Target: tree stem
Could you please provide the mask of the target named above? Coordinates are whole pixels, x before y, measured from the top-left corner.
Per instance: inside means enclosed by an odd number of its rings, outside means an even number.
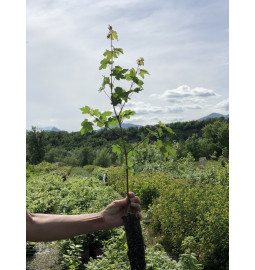
[[[121,132],[120,137],[123,143],[124,154],[125,158],[125,163],[126,181],[126,193],[129,198],[128,190],[129,192],[129,181],[128,164],[128,154],[125,143],[123,130],[122,126],[122,122],[120,119],[120,113],[118,114],[114,105],[113,104],[113,109],[116,117],[118,121],[120,129]],[[110,77],[111,85],[110,84],[111,92],[111,101],[112,99],[112,93],[113,89],[112,80],[112,74],[113,64],[111,64],[111,73]],[[111,40],[111,46],[112,60],[113,58],[113,53],[112,38]],[[121,112],[125,104],[122,107],[120,112]],[[132,89],[132,86],[131,87]]]

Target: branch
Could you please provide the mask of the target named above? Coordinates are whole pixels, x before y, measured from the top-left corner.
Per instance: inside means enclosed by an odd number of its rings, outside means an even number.
[[[141,141],[131,148],[128,152],[128,153],[132,151],[137,147],[144,142],[147,137],[148,139],[151,134],[149,132],[146,137]]]
[[[109,129],[117,136],[120,137],[120,134],[116,133],[112,128],[111,130],[110,127],[106,127],[104,128]],[[104,122],[102,122],[98,119],[100,123],[104,125]],[[95,116],[91,116],[95,119],[97,118]]]
[[[126,103],[125,101],[124,104],[123,104],[119,113],[119,116],[122,111]],[[130,92],[133,86],[134,82],[132,81],[130,88],[131,89],[129,90]],[[137,66],[136,75],[138,73],[139,69],[139,65]],[[131,93],[130,95],[131,97],[133,93]],[[122,124],[124,119],[124,117],[122,120]]]

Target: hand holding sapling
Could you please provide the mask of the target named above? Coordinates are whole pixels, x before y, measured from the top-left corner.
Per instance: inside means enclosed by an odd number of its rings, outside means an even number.
[[[125,197],[127,198],[121,200],[117,200],[113,202],[104,209],[101,213],[102,216],[104,220],[104,223],[107,229],[116,227],[124,225],[122,217],[127,214],[130,204],[130,211],[138,214],[138,215],[140,219],[142,218],[141,211],[140,200],[133,192],[129,192],[129,197]]]

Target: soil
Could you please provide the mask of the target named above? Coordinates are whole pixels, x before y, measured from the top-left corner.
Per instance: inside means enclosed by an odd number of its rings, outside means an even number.
[[[130,262],[131,270],[144,270],[146,269],[145,256],[145,250],[144,239],[143,239],[141,227],[140,220],[137,214],[133,213],[128,213],[127,215],[122,217],[124,222],[125,229],[128,247],[128,253],[127,251],[128,257]]]

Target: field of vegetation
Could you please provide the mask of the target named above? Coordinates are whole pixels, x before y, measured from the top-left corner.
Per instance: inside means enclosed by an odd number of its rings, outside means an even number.
[[[146,261],[147,269],[168,269],[189,270],[196,269],[221,270],[228,269],[229,235],[229,204],[228,121],[223,119],[209,119],[204,121],[197,121],[182,123],[175,123],[170,125],[175,134],[169,134],[162,139],[170,143],[177,153],[173,156],[164,157],[153,142],[145,146],[139,146],[137,155],[132,157],[133,170],[130,176],[130,189],[141,198],[143,219],[142,224],[146,247]],[[98,212],[114,200],[125,195],[125,174],[121,159],[111,152],[111,147],[117,139],[111,131],[103,129],[88,135],[81,135],[80,133],[50,132],[45,133],[34,128],[27,136],[27,207],[30,212],[38,213],[74,214]],[[51,243],[35,243],[27,242],[27,269],[101,269],[130,269],[127,254],[127,245],[123,227],[76,237]],[[135,144],[145,130],[141,128],[128,128],[125,135],[130,144]],[[103,176],[106,172],[107,182],[103,182]]]

